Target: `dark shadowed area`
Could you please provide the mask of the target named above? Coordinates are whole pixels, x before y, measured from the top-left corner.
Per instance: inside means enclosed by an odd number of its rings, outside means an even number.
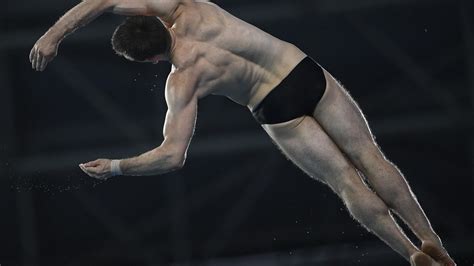
[[[160,145],[166,108],[163,89],[170,66],[164,62],[158,65],[133,63],[115,55],[110,44],[111,33],[124,18],[107,13],[68,38],[61,45],[58,56],[42,74],[32,70],[27,56],[36,40],[65,12],[78,2],[71,0],[7,0],[0,19],[0,265],[50,266],[109,265],[409,265],[402,258],[351,219],[342,203],[327,187],[309,178],[285,159],[246,109],[222,97],[209,97],[200,103],[196,133],[190,148],[186,166],[180,172],[154,177],[117,177],[104,182],[93,180],[81,172],[77,164],[99,158],[120,158],[134,156]],[[474,3],[470,0],[297,0],[220,0],[215,2],[233,14],[303,49],[342,82],[363,110],[383,151],[403,172],[436,230],[459,265],[474,265],[474,115]]]

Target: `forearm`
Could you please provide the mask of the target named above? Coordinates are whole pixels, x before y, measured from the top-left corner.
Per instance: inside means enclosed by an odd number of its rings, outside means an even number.
[[[169,149],[163,146],[159,147],[136,157],[120,160],[120,168],[123,175],[128,176],[142,176],[157,175],[162,174],[176,170],[182,166],[183,160]]]
[[[86,25],[106,11],[111,7],[110,1],[98,0],[85,0],[80,3],[70,10],[64,15],[49,29],[48,33],[58,42],[59,42],[69,34],[73,33],[77,29],[81,27]]]

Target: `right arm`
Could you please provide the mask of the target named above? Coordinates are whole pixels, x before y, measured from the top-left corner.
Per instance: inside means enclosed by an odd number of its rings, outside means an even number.
[[[168,109],[163,130],[163,141],[160,146],[135,157],[119,160],[119,165],[122,175],[131,176],[142,176],[157,175],[180,169],[184,164],[188,148],[194,131],[197,114],[197,106],[198,98],[194,86],[194,80],[182,75],[170,74],[166,85],[165,94]],[[80,165],[81,169],[90,176],[101,179],[106,179],[117,173],[112,173],[111,161],[107,159],[100,159]]]
[[[107,11],[122,15],[132,16],[136,15],[151,16],[156,16],[166,18],[171,16],[178,6],[184,0],[84,0],[70,10],[57,21],[36,43],[30,53],[30,61],[34,69],[38,71],[43,71],[48,63],[57,55],[57,50],[60,43],[66,36],[72,33],[79,28],[86,25],[102,14]]]
[[[165,96],[168,108],[163,131],[164,140],[159,147],[151,151],[136,157],[123,160],[120,163],[120,167],[124,175],[134,176],[151,175],[161,174],[178,169],[184,165],[188,148],[194,132],[197,114],[197,106],[198,98],[194,86],[194,80],[187,77],[183,77],[183,74],[174,74],[172,73],[168,79],[165,91]]]

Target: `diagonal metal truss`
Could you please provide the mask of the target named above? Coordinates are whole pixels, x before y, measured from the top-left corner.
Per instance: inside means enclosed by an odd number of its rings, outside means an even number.
[[[93,82],[89,81],[85,76],[64,58],[58,58],[58,64],[51,66],[67,84],[70,89],[74,90],[78,97],[84,98],[92,107],[96,109],[98,114],[102,115],[105,120],[111,123],[121,132],[132,141],[142,141],[151,139],[149,135],[145,131],[123,112],[119,106],[113,103],[113,101],[109,97],[102,93],[100,89],[96,88]],[[59,63],[61,67],[58,67]]]
[[[36,211],[34,205],[34,195],[32,191],[27,192],[17,193],[17,199],[16,199],[18,214],[18,218],[20,230],[19,234],[21,242],[22,250],[22,255],[23,265],[28,266],[39,266],[39,256],[40,256],[38,243],[39,244],[37,231],[36,218]]]
[[[457,101],[451,92],[440,87],[438,81],[417,64],[415,60],[413,59],[400,48],[385,34],[373,26],[363,22],[358,18],[352,15],[348,15],[347,17],[351,25],[355,27],[372,45],[376,49],[385,57],[402,71],[413,81],[417,84],[420,90],[421,88],[427,97],[431,97],[448,111],[453,112],[459,111]]]
[[[251,183],[243,194],[241,198],[234,206],[229,208],[229,211],[223,220],[222,224],[218,226],[214,234],[210,238],[205,246],[207,251],[206,253],[213,257],[219,254],[226,246],[236,228],[250,213],[258,198],[269,184],[271,180],[278,168],[275,158],[269,157],[266,162],[263,162],[263,165],[259,165],[255,170],[253,176],[255,180]]]
[[[148,254],[148,264],[155,262],[160,257],[152,256],[159,247],[146,247],[140,245],[141,241],[148,236],[164,229],[175,221],[176,217],[181,218],[183,214],[188,215],[199,210],[223,194],[238,183],[243,181],[253,172],[254,166],[253,161],[249,160],[229,170],[229,173],[221,177],[219,182],[208,185],[202,189],[192,193],[187,197],[179,197],[175,195],[174,203],[167,208],[158,210],[157,212],[131,226],[124,226],[118,217],[114,216],[104,209],[100,207],[100,202],[83,195],[78,198],[82,203],[84,207],[98,219],[106,228],[111,234],[114,240],[107,240],[102,244],[102,248],[92,251],[96,255],[103,254],[115,246],[116,240],[127,243],[133,247],[132,254]],[[180,243],[182,236],[174,232],[176,247]],[[177,216],[169,216],[168,214],[178,209],[180,210]],[[175,250],[175,256],[181,256],[180,250]],[[186,209],[180,209],[178,208],[187,205]],[[169,180],[166,182],[175,182],[175,180]],[[168,190],[171,186],[172,185],[168,185]],[[140,246],[140,250],[136,249]],[[170,194],[174,191],[169,191]],[[183,231],[183,228],[178,229]]]
[[[460,12],[460,16],[462,23],[465,42],[466,66],[467,67],[466,72],[469,83],[468,89],[470,97],[470,102],[471,114],[468,118],[470,117],[471,125],[474,124],[474,82],[474,32],[473,21],[474,17],[472,15],[474,11],[474,6],[472,2],[473,1],[463,0],[459,7]],[[471,129],[470,150],[471,166],[472,186],[474,191],[474,125]]]

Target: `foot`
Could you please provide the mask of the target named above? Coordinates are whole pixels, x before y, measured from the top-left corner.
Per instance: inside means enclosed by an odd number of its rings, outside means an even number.
[[[417,252],[410,257],[410,262],[411,266],[439,266],[440,264],[436,262],[429,256],[422,252]]]
[[[424,241],[421,247],[421,251],[427,254],[443,266],[456,266],[456,264],[451,258],[447,252],[442,246],[434,244],[434,243],[426,241]]]

